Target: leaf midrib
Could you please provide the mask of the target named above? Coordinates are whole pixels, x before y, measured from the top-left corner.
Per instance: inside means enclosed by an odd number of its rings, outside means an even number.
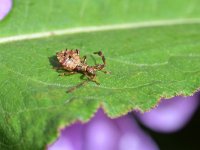
[[[193,18],[189,19],[182,19],[164,20],[158,20],[142,22],[131,23],[119,24],[104,25],[98,26],[90,26],[82,27],[70,28],[59,30],[50,31],[46,32],[42,32],[27,34],[18,35],[5,37],[0,38],[0,44],[2,43],[6,43],[10,42],[26,40],[35,39],[53,36],[64,35],[69,34],[73,34],[89,32],[105,31],[110,30],[115,30],[135,28],[146,28],[150,27],[167,26],[177,25],[194,24],[200,24],[200,18]]]

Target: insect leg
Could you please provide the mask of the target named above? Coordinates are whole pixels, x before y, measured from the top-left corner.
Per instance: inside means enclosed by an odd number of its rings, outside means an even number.
[[[105,57],[101,51],[97,51],[99,52],[94,52],[94,54],[97,54],[102,58],[103,64],[96,64],[94,67],[96,68],[94,69],[101,70],[105,67],[106,63]]]
[[[83,74],[91,81],[94,82],[98,85],[100,85],[100,84],[96,79],[96,75],[90,76],[86,73]]]
[[[106,62],[105,57],[102,52],[103,51],[97,51],[99,52],[94,52],[94,54],[98,54],[102,59],[104,67],[106,64]]]
[[[77,48],[76,50],[77,56],[78,54],[79,56],[80,52]]]
[[[66,76],[76,74],[78,72],[62,72],[64,73],[60,73],[59,76]]]
[[[87,83],[88,83],[89,80],[86,80],[82,82],[73,87],[72,87],[65,92],[70,93],[79,88],[82,86],[83,86]]]
[[[81,62],[85,64],[86,62],[86,58],[88,57],[84,56],[83,57],[81,61]]]

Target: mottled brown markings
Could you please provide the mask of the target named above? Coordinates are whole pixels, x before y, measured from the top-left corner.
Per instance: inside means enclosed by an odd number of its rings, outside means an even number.
[[[86,60],[86,56],[80,57],[80,52],[78,49],[74,50],[70,50],[66,49],[56,53],[57,58],[61,66],[60,67],[56,67],[55,69],[60,70],[64,70],[65,72],[60,74],[60,76],[70,75],[78,73],[80,73],[87,77],[87,80],[86,80],[79,84],[73,87],[66,92],[71,92],[85,84],[89,81],[92,81],[99,85],[99,82],[97,82],[96,77],[96,72],[101,70],[105,73],[110,73],[102,70],[104,69],[106,65],[106,61],[105,57],[102,52],[103,51],[94,52],[94,54],[96,54],[100,56],[102,58],[103,64],[96,64],[93,66],[91,66],[87,65]]]

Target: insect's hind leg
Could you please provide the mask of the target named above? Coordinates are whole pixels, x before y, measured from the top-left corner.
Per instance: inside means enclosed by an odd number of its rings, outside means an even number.
[[[72,87],[65,92],[70,93],[81,87],[85,85],[90,81],[95,82],[98,86],[100,83],[96,80],[96,76],[90,76],[86,74],[88,73],[85,73],[79,78],[83,79],[85,75],[86,77],[88,78],[84,81],[80,83],[75,86]]]
[[[87,80],[84,81],[80,83],[75,86],[72,87],[65,92],[70,93],[83,86],[89,82],[88,78]]]

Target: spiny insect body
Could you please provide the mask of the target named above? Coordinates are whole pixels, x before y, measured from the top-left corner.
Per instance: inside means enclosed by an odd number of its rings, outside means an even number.
[[[96,72],[101,70],[105,68],[106,64],[106,61],[104,56],[102,52],[103,51],[94,52],[94,54],[96,54],[100,56],[102,58],[103,64],[96,64],[93,66],[89,66],[86,62],[86,56],[80,57],[80,52],[78,49],[74,50],[69,50],[67,49],[56,53],[57,58],[61,66],[56,68],[57,69],[65,70],[67,72],[60,74],[61,76],[74,74],[79,73],[83,74],[85,76],[90,80],[96,83],[96,84],[100,84],[96,81]],[[109,73],[106,71],[104,71],[104,73]]]

